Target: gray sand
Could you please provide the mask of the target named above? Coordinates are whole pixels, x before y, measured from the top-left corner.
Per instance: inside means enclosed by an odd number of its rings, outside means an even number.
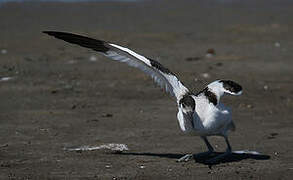
[[[293,76],[292,50],[293,44],[292,3],[288,2],[264,1],[242,3],[217,3],[213,1],[147,1],[138,3],[105,2],[101,3],[10,3],[0,6],[0,78],[4,78],[0,82],[0,179],[291,179],[293,172],[293,133],[292,117]],[[187,153],[198,153],[206,150],[203,142],[197,137],[185,136],[180,131],[176,117],[176,105],[169,96],[156,87],[150,78],[136,69],[109,60],[89,50],[65,43],[42,34],[43,30],[68,31],[114,42],[128,47],[146,56],[159,61],[179,76],[184,83],[196,92],[215,79],[231,79],[240,83],[244,88],[243,96],[223,98],[223,102],[233,108],[233,117],[237,127],[236,132],[229,135],[233,150],[250,150],[260,152],[266,156],[254,156],[234,155],[223,162],[210,167],[202,161],[192,161],[185,163],[176,163],[176,159]],[[126,144],[130,150],[118,154],[108,149],[88,151],[67,151],[63,148],[90,146],[97,146],[110,143]],[[220,152],[225,150],[225,141],[219,137],[210,137],[211,142]],[[205,58],[206,51],[211,48],[215,49],[216,55],[211,58]]]

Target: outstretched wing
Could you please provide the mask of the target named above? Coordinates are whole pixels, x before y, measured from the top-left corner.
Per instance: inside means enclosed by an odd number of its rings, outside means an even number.
[[[65,32],[45,31],[42,33],[45,33],[56,38],[61,39],[67,42],[79,45],[97,51],[103,55],[112,59],[120,62],[124,62],[131,66],[138,68],[143,71],[147,74],[151,76],[155,81],[155,82],[168,92],[179,101],[183,96],[189,92],[187,88],[183,85],[173,73],[156,61],[145,57],[136,53],[133,51],[127,48],[114,44],[103,41],[90,38],[70,33]]]

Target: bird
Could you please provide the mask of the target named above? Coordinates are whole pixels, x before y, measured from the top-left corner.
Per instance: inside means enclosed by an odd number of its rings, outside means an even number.
[[[178,110],[177,117],[181,131],[185,134],[193,136],[198,136],[203,140],[207,147],[208,151],[195,154],[187,154],[181,157],[176,161],[181,162],[186,162],[196,157],[200,157],[209,155],[215,152],[213,146],[208,142],[208,137],[213,136],[219,136],[224,138],[227,145],[226,151],[219,155],[207,159],[207,163],[216,163],[232,153],[232,148],[228,139],[228,135],[230,131],[235,131],[235,125],[232,119],[231,109],[220,102],[221,97],[225,95],[232,95],[237,96],[242,94],[242,86],[234,81],[222,79],[209,83],[204,89],[196,93],[188,89],[178,78],[174,73],[157,61],[139,54],[125,47],[113,43],[84,36],[67,32],[53,31],[43,31],[43,33],[61,40],[87,48],[91,49],[115,61],[122,62],[139,69],[151,76],[153,80],[176,101]]]

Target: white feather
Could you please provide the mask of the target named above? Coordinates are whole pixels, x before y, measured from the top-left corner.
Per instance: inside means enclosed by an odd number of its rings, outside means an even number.
[[[117,61],[126,63],[130,66],[136,67],[152,77],[157,84],[167,92],[168,92],[178,100],[186,93],[188,92],[188,90],[178,79],[175,75],[171,74],[167,74],[157,69],[152,66],[150,60],[143,56],[138,54],[131,50],[127,48],[117,45],[111,43],[107,44],[113,47],[113,50],[111,47],[110,50],[105,53],[101,53],[105,56]],[[119,50],[115,52],[115,48]]]

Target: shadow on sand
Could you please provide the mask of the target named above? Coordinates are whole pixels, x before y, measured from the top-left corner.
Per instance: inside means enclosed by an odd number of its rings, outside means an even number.
[[[214,153],[206,156],[196,157],[196,154],[194,158],[195,162],[211,166],[214,165],[222,163],[236,162],[247,159],[262,160],[266,160],[270,159],[270,156],[268,155],[259,154],[241,153],[242,154],[237,153],[233,153],[229,155],[228,154],[225,158],[218,161],[212,164],[206,162],[208,160],[217,156],[223,154],[223,152],[216,152]],[[186,154],[177,154],[165,153],[167,154],[161,153],[163,154],[155,153],[147,153],[141,152],[143,153],[135,152],[122,152],[118,153],[114,153],[117,154],[122,155],[141,156],[150,156],[163,158],[178,159],[185,155]]]

